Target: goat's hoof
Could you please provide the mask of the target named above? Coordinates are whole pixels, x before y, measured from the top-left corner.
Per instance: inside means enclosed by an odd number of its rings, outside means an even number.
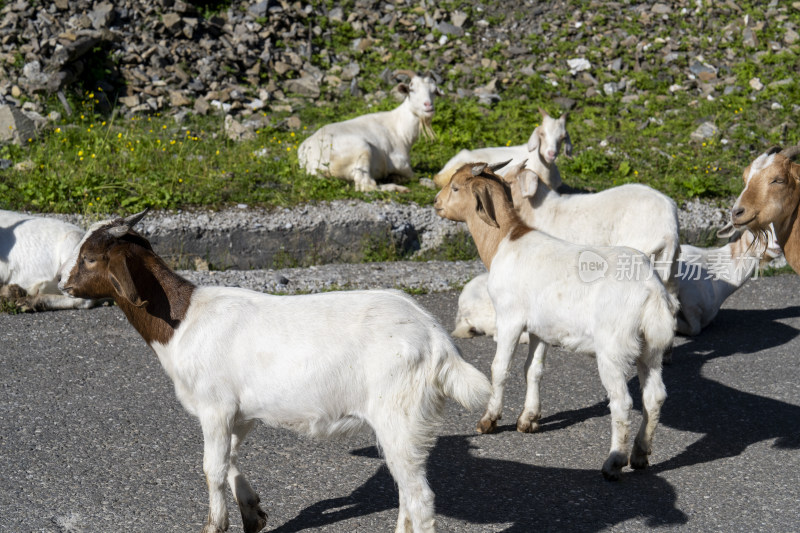
[[[478,423],[476,428],[478,432],[482,434],[487,434],[494,433],[497,428],[497,420],[493,420],[488,418],[482,418]]]
[[[628,464],[628,458],[623,454],[619,452],[612,452],[604,463],[601,471],[605,479],[609,481],[617,481],[620,477],[622,468]]]
[[[538,417],[535,419],[528,419],[518,418],[516,428],[518,432],[523,433],[532,433],[536,432],[540,429],[540,425],[538,422]]]
[[[260,508],[256,508],[257,516],[250,516],[245,520],[243,516],[243,528],[245,533],[257,533],[266,527],[268,514]]]
[[[641,447],[638,443],[635,443],[631,453],[630,462],[630,466],[634,469],[645,469],[649,464],[648,455],[649,457],[650,452]]]

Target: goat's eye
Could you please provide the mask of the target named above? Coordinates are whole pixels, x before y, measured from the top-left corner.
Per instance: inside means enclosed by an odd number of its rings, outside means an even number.
[[[784,178],[780,177],[775,177],[771,182],[771,184],[784,184],[785,182]]]
[[[451,189],[453,192],[457,192],[459,189],[458,187],[452,186],[451,185]]]
[[[96,263],[96,259],[87,257],[88,256],[84,256],[83,259],[83,261],[85,264],[90,266],[95,264]]]

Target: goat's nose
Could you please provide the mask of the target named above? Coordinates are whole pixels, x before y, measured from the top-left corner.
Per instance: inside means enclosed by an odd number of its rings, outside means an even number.
[[[732,208],[731,214],[733,219],[736,219],[742,216],[745,212],[745,208],[740,206],[741,207],[736,207]]]

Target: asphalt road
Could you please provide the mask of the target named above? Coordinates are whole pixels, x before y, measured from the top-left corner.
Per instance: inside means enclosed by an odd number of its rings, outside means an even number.
[[[541,433],[521,435],[512,427],[523,402],[522,366],[525,348],[518,349],[507,395],[506,414],[498,434],[481,436],[473,430],[480,413],[469,413],[450,401],[427,467],[435,494],[440,532],[535,531],[569,532],[666,530],[673,531],[800,531],[800,276],[787,275],[752,281],[728,301],[715,322],[700,337],[678,341],[673,364],[664,371],[668,393],[648,470],[625,470],[619,483],[604,482],[599,470],[610,444],[610,418],[593,359],[553,350],[549,358],[542,391],[544,417]],[[198,423],[182,410],[158,361],[116,308],[0,316],[0,532],[199,532],[208,508],[202,465],[202,438]],[[254,431],[243,446],[242,469],[256,488],[269,515],[268,530],[286,533],[299,531],[362,532],[393,531],[397,510],[396,488],[367,432],[353,438],[317,441],[261,426]],[[488,374],[495,347],[491,339],[458,341],[466,358]],[[449,328],[453,322],[457,292],[418,297]],[[241,531],[241,520],[230,495],[231,531]],[[635,423],[638,427],[640,402],[635,400]],[[636,379],[630,385],[638,396]]]

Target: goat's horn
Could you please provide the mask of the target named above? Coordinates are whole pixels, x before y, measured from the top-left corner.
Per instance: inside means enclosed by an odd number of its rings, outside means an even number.
[[[487,166],[487,164],[485,163],[477,163],[471,166],[471,173],[473,176],[477,176],[481,175],[484,170]]]
[[[800,145],[796,145],[785,149],[779,152],[781,155],[794,162],[800,153]]]
[[[119,238],[128,232],[128,230],[134,226],[147,214],[150,209],[149,206],[139,213],[121,219],[119,223],[108,229],[108,233],[115,237]]]
[[[509,164],[512,160],[513,159],[510,159],[503,162],[494,163],[489,165],[489,168],[494,172],[504,167]]]
[[[401,75],[405,75],[409,77],[409,79],[413,78],[417,75],[414,71],[407,69],[399,69],[401,70],[396,70],[394,73],[394,77],[397,77]]]

